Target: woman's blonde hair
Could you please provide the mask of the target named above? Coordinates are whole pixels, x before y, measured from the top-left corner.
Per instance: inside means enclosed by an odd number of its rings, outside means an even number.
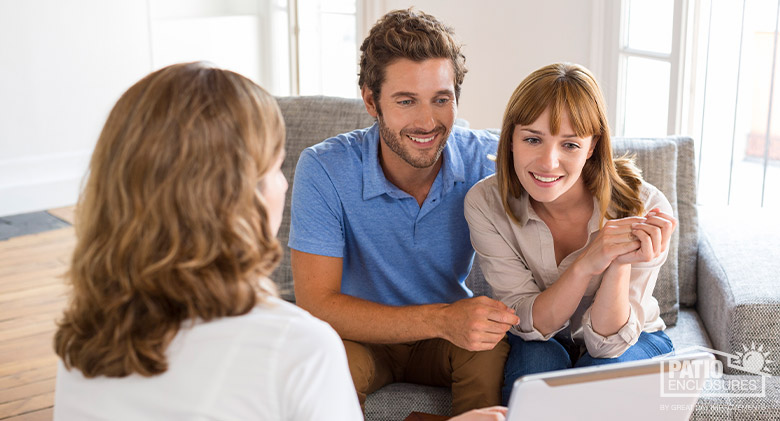
[[[514,129],[518,125],[531,125],[546,109],[550,109],[550,130],[553,135],[559,133],[562,114],[568,113],[575,134],[582,138],[590,136],[595,144],[594,152],[586,162],[582,171],[582,177],[588,189],[599,201],[601,220],[644,214],[644,207],[639,195],[642,178],[632,159],[628,157],[613,158],[605,104],[601,90],[594,76],[584,66],[568,63],[556,63],[541,68],[532,73],[516,88],[509,101],[504,115],[497,156],[497,168],[496,175],[504,208],[512,220],[519,222],[509,207],[509,197],[519,198],[523,189],[515,172],[512,146]]]
[[[111,111],[93,152],[88,178],[77,207],[76,230],[78,240],[68,275],[73,294],[55,335],[54,346],[67,368],[76,367],[86,376],[121,377],[136,373],[147,377],[167,370],[165,351],[184,320],[208,320],[247,313],[266,296],[276,292],[266,277],[280,260],[281,248],[268,221],[270,216],[256,185],[281,155],[286,129],[274,98],[244,76],[200,63],[175,64],[149,74],[125,92]]]

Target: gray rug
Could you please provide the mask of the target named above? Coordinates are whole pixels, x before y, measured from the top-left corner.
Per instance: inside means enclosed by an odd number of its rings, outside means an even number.
[[[44,211],[0,217],[0,241],[7,240],[14,237],[38,233],[70,226],[70,224]]]

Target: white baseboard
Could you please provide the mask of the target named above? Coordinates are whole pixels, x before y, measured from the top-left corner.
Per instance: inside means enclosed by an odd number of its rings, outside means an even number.
[[[13,159],[0,161],[0,216],[4,216],[45,210],[75,204],[78,198],[82,181],[87,171],[92,151],[87,150]]]

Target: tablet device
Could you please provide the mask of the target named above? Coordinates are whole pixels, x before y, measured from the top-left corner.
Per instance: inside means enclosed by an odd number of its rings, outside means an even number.
[[[508,405],[507,421],[548,420],[612,420],[653,421],[660,420],[681,421],[689,419],[706,380],[717,370],[717,363],[713,355],[706,351],[682,355],[669,355],[651,359],[563,370],[523,376],[515,381]]]

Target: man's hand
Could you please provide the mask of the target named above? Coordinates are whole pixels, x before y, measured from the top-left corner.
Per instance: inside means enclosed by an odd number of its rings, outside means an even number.
[[[443,338],[462,348],[470,350],[490,350],[503,338],[506,331],[520,320],[503,303],[484,297],[466,299],[450,304],[441,303],[412,306],[391,306],[372,302],[348,295],[340,292],[342,268],[342,259],[305,253],[292,249],[291,259],[297,304],[313,315],[329,323],[343,339],[372,343],[400,343],[435,338]]]
[[[484,296],[460,300],[442,307],[443,315],[439,322],[444,323],[441,327],[443,338],[459,347],[471,351],[490,350],[501,340],[512,326],[519,323],[519,318],[515,315],[514,311],[501,302]]]

